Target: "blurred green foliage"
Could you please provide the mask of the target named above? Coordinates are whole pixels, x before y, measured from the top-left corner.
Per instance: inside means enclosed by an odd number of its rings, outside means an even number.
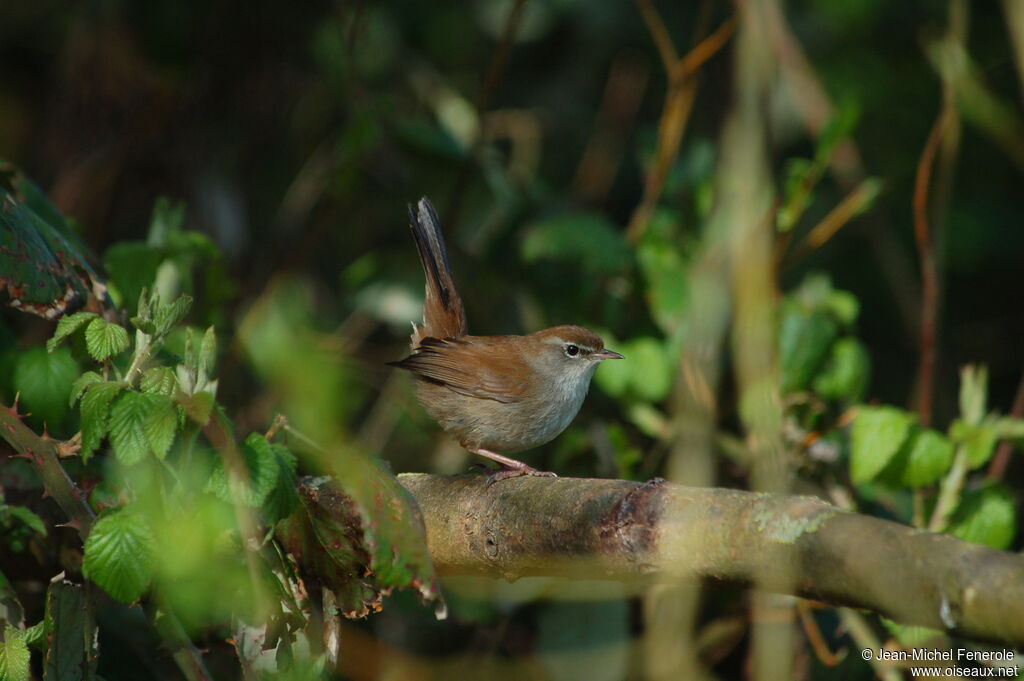
[[[469,464],[413,403],[408,384],[382,366],[406,350],[409,324],[421,314],[422,282],[403,205],[425,194],[438,204],[473,334],[517,333],[565,322],[594,327],[627,361],[602,365],[583,412],[566,433],[533,456],[561,473],[642,479],[661,473],[679,426],[679,392],[693,376],[678,358],[687,347],[694,305],[731,306],[689,285],[710,244],[705,223],[721,196],[719,128],[736,94],[732,44],[701,66],[692,113],[643,231],[635,241],[626,231],[656,160],[666,83],[657,50],[635,4],[538,0],[523,4],[517,31],[506,32],[514,2],[246,5],[159,1],[147,3],[4,3],[0,12],[0,159],[0,222],[0,278],[4,299],[60,320],[44,322],[10,310],[0,320],[0,400],[18,404],[28,426],[77,446],[62,462],[100,516],[82,550],[26,461],[3,460],[0,583],[15,583],[0,602],[24,600],[24,616],[6,615],[0,677],[28,678],[30,647],[43,678],[62,678],[59,661],[89,659],[84,676],[95,674],[92,614],[71,615],[86,597],[73,582],[85,575],[123,605],[141,598],[149,615],[100,597],[95,615],[105,638],[98,664],[104,678],[177,678],[138,630],[162,631],[171,612],[226,679],[238,677],[237,664],[277,664],[278,678],[312,678],[326,665],[290,565],[268,536],[288,516],[314,518],[292,535],[296,547],[352,537],[294,493],[297,474],[335,475],[357,500],[358,533],[374,550],[355,566],[348,543],[319,566],[350,599],[340,610],[366,612],[393,586],[410,586],[430,599],[438,590],[406,497],[387,469],[462,471]],[[1020,79],[1000,4],[801,1],[785,5],[785,28],[833,105],[807,112],[801,60],[781,62],[766,111],[771,133],[766,159],[777,200],[767,220],[776,238],[778,376],[785,440],[803,486],[844,490],[860,509],[1000,548],[1019,548],[1021,457],[1000,458],[999,449],[1024,438],[1019,419],[1007,416],[1020,375],[1019,263],[1024,256]],[[510,659],[560,679],[585,669],[622,679],[622,643],[637,634],[622,595],[530,608],[464,586],[449,598],[456,623],[425,622],[418,603],[394,598],[352,638],[371,632],[385,661],[394,650]],[[912,222],[915,178],[922,149],[943,100],[957,104],[955,159],[936,171],[929,203],[941,281],[934,411],[924,423],[915,412],[921,303]],[[739,427],[732,361],[721,357],[722,387],[714,398],[718,483],[747,485],[751,461]],[[736,11],[729,3],[657,4],[678,52]],[[736,598],[710,601],[698,622],[722,678],[738,675],[743,652],[726,633]],[[935,635],[883,621],[877,631],[909,646]],[[859,199],[840,222],[829,222],[851,194]],[[847,660],[842,670],[870,679],[871,669]],[[949,29],[961,12],[963,38]],[[970,361],[988,367],[957,374]]]

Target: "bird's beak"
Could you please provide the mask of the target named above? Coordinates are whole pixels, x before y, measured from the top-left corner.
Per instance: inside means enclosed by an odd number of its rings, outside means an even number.
[[[591,356],[597,360],[618,359],[624,359],[624,356],[616,352],[612,351],[608,349],[604,349],[594,352]]]

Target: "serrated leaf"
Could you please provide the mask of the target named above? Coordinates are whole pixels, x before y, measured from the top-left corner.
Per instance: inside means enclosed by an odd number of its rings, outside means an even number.
[[[43,681],[94,681],[98,661],[97,630],[94,619],[92,600],[86,598],[84,587],[67,581],[62,573],[51,581],[46,593],[46,609],[43,624],[46,646]]]
[[[129,346],[129,338],[126,330],[119,325],[107,322],[101,318],[97,317],[90,322],[85,331],[86,347],[89,353],[96,361],[101,362],[124,351]]]
[[[0,645],[0,681],[26,681],[30,678],[29,673],[30,652],[24,637],[24,631],[10,626],[5,626],[4,640]]]
[[[48,352],[53,352],[60,343],[66,338],[74,333],[91,320],[97,317],[96,313],[86,312],[79,312],[60,319],[53,337],[48,340],[46,346]]]
[[[50,354],[45,348],[35,347],[20,353],[14,370],[13,385],[15,392],[20,393],[20,400],[25,409],[33,415],[33,421],[55,427],[62,422],[69,409],[68,398],[72,385],[78,376],[79,369],[68,348],[61,348]]]
[[[149,369],[143,373],[140,383],[140,387],[143,392],[168,396],[173,396],[177,389],[178,383],[174,372],[171,368],[162,366],[157,366]]]
[[[73,406],[78,400],[86,389],[93,383],[102,382],[102,378],[98,373],[91,371],[87,371],[75,380],[71,387],[71,392],[69,400],[69,406]]]
[[[932,429],[921,429],[913,432],[886,471],[886,477],[899,485],[915,488],[924,487],[935,483],[948,471],[952,463],[954,452],[953,444],[942,434]]]
[[[265,521],[269,524],[273,524],[289,516],[297,507],[299,500],[296,490],[296,476],[297,462],[295,456],[284,446],[277,444],[271,444],[271,449],[277,462],[277,474],[276,481],[272,489],[262,504],[262,511]]]
[[[1004,550],[1010,547],[1016,532],[1016,512],[1013,498],[1009,491],[1000,486],[992,486],[981,489],[969,491],[964,494],[952,517],[949,527],[950,533],[964,540],[989,546],[993,548]]]
[[[850,473],[853,483],[859,484],[871,481],[888,465],[900,449],[909,434],[914,421],[911,414],[903,410],[888,406],[878,407],[863,406],[858,408],[852,427],[851,438]]]
[[[117,459],[127,465],[135,464],[151,453],[162,460],[173,441],[177,422],[177,414],[172,401],[165,396],[145,393],[126,392],[117,399],[111,407],[110,422],[110,441]]]
[[[90,384],[81,399],[81,419],[82,441],[81,455],[85,461],[89,456],[99,445],[109,428],[109,407],[110,403],[118,393],[126,387],[124,383],[108,381]]]
[[[169,333],[175,326],[181,322],[188,313],[192,305],[192,299],[189,295],[182,294],[177,299],[170,303],[157,306],[153,318],[156,331],[157,334],[163,336]]]
[[[156,328],[152,320],[144,318],[140,316],[132,316],[129,322],[137,329],[143,333],[151,336],[155,334]]]
[[[102,516],[94,525],[85,544],[83,567],[83,573],[115,599],[123,603],[130,604],[138,600],[149,585],[152,575],[155,552],[155,540],[151,529],[143,516],[128,509],[121,509]]]
[[[224,457],[218,462],[205,486],[206,491],[229,503],[240,503],[253,507],[261,506],[277,482],[280,471],[278,459],[269,442],[259,433],[251,433],[238,449],[245,466],[245,471],[231,471],[230,477],[225,467]]]

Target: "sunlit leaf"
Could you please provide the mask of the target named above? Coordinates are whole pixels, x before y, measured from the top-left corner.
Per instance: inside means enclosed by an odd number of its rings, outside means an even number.
[[[921,429],[913,432],[885,471],[885,480],[891,480],[898,485],[916,488],[924,487],[936,483],[949,469],[953,460],[954,446],[943,434],[931,429]]]
[[[81,375],[73,383],[70,390],[69,405],[72,406],[76,403],[86,389],[94,383],[102,382],[102,377],[97,373],[93,371],[88,371]]]
[[[857,410],[852,427],[851,439],[850,472],[851,478],[855,484],[871,481],[887,466],[900,449],[909,434],[914,421],[913,416],[904,410],[886,406],[878,407],[861,406]]]
[[[985,464],[994,453],[998,438],[995,422],[991,420],[985,420],[976,425],[957,419],[952,424],[949,431],[950,437],[964,449],[971,469],[977,468]]]
[[[155,541],[149,525],[141,514],[128,509],[120,509],[103,515],[94,525],[84,547],[83,573],[115,599],[124,603],[133,603],[141,597],[152,578],[155,555]]]
[[[991,486],[965,492],[950,521],[949,532],[955,536],[965,540],[1004,550],[1010,547],[1016,532],[1016,511],[1013,496],[1003,486]]]
[[[47,342],[46,346],[48,351],[51,352],[66,338],[74,333],[93,319],[97,318],[96,314],[89,312],[80,312],[67,316],[61,317],[58,323],[55,333]]]
[[[174,372],[171,368],[164,366],[156,366],[149,369],[143,373],[140,382],[140,387],[143,392],[167,396],[173,396],[177,388],[178,383]]]
[[[85,331],[86,347],[90,355],[97,361],[103,361],[124,351],[129,346],[129,338],[126,330],[118,324],[109,323],[101,318],[96,318],[90,322]]]
[[[30,677],[29,663],[30,659],[30,652],[24,637],[24,631],[7,625],[5,629],[4,640],[0,645],[0,681],[28,681]]]
[[[81,417],[82,439],[81,456],[85,459],[98,447],[103,437],[107,434],[109,427],[109,407],[110,403],[118,393],[126,387],[123,382],[93,382],[87,386],[81,400]]]
[[[110,440],[115,454],[122,463],[129,465],[136,463],[151,453],[159,458],[164,458],[174,438],[177,421],[177,413],[171,400],[163,395],[133,392],[129,391],[120,396],[112,405],[110,413]]]

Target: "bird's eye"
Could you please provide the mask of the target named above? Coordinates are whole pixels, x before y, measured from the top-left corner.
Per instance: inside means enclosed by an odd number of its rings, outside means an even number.
[[[565,351],[568,357],[577,357],[580,353],[580,348],[573,344],[567,344],[565,347]]]

